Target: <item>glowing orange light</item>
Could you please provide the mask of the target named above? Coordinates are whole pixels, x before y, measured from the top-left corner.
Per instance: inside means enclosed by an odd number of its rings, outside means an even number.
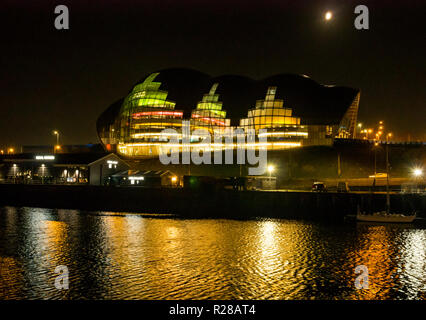
[[[183,112],[173,111],[153,111],[149,112],[143,112],[135,113],[133,114],[133,118],[138,118],[144,116],[168,116],[179,117],[183,117]]]
[[[199,116],[201,115],[194,114],[193,113],[192,118],[196,118],[202,121],[207,123],[211,122],[222,126],[226,126],[226,123],[223,121],[214,118],[204,117]]]

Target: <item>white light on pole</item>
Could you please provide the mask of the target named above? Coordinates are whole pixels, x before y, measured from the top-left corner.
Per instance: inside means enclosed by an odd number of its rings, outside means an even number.
[[[271,180],[271,175],[274,170],[275,169],[273,165],[269,165],[267,168],[267,171],[269,172],[269,176]]]
[[[423,174],[423,170],[420,168],[414,168],[413,171],[413,175],[416,177],[421,177]]]
[[[52,134],[56,135],[56,144],[54,148],[54,152],[56,153],[56,150],[60,149],[59,142],[59,131],[56,130],[52,132],[54,133]]]

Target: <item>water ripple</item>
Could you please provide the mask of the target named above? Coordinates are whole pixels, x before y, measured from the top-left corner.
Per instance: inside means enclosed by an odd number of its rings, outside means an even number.
[[[5,207],[0,209],[0,299],[426,299],[426,229],[410,225],[331,224],[267,219],[257,221],[213,220],[183,220],[170,217],[159,219],[151,215],[103,212],[82,212],[74,210],[61,210]],[[57,290],[54,285],[57,275],[54,271],[59,264],[69,268],[69,290]],[[369,290],[355,289],[356,265],[366,265],[369,273]]]

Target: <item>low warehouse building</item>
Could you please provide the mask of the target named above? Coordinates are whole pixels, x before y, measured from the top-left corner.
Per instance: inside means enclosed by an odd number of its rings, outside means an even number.
[[[81,184],[104,185],[108,182],[108,177],[117,172],[129,169],[129,165],[115,154],[99,153],[82,153],[60,154],[43,154],[23,153],[23,154],[4,155],[0,160],[0,177],[1,181],[8,183],[39,184]]]

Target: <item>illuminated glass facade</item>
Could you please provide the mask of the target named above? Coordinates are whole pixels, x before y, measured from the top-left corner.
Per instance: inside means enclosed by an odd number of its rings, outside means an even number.
[[[161,131],[165,129],[178,129],[181,127],[183,118],[183,111],[175,110],[176,103],[167,99],[168,92],[160,89],[161,83],[153,81],[158,75],[158,73],[154,73],[149,76],[141,83],[135,86],[132,91],[125,99],[122,106],[119,117],[120,133],[118,139],[118,152],[130,156],[141,156],[158,155],[158,145],[165,142],[169,141],[171,134],[165,134]]]
[[[192,111],[191,118],[191,127],[199,129],[205,129],[212,133],[217,132],[222,132],[228,127],[230,127],[230,119],[226,119],[226,111],[222,110],[222,102],[218,101],[219,97],[215,92],[219,84],[215,83],[211,88],[210,92],[204,95],[203,100],[198,103],[196,109]]]
[[[284,108],[282,99],[275,99],[277,87],[268,87],[265,99],[257,100],[256,103],[255,108],[248,111],[248,117],[240,120],[240,127],[247,129],[254,129],[259,136],[267,136],[268,141],[274,142],[268,147],[272,149],[279,149],[287,147],[294,147],[301,146],[303,142],[302,139],[306,139],[308,135],[307,127],[300,125],[300,118],[292,115],[292,108]],[[261,129],[267,130],[267,132],[259,133]]]
[[[257,138],[267,136],[267,143],[262,146],[273,150],[312,145],[331,145],[336,138],[355,138],[355,131],[360,95],[359,90],[343,87],[322,86],[305,76],[289,75],[279,75],[257,82],[241,77],[220,77],[212,78],[191,70],[167,69],[159,72],[151,73],[133,87],[132,91],[123,99],[114,104],[104,112],[98,120],[97,127],[101,141],[107,151],[115,151],[122,156],[140,158],[158,156],[162,147],[173,139],[178,142],[181,151],[183,121],[189,124],[191,134],[195,129],[203,129],[212,134],[222,133],[241,129],[246,131],[250,129],[255,130]],[[189,147],[196,147],[200,141],[199,136],[191,135]],[[167,133],[164,129],[173,129]],[[213,150],[218,145],[212,145]],[[260,132],[261,128],[267,132]]]
[[[292,116],[292,109],[283,107],[283,99],[275,99],[277,87],[269,87],[266,96],[264,100],[257,100],[255,108],[248,111],[248,117],[240,121],[240,126],[244,128],[251,128],[257,131],[260,129],[275,129],[277,128],[282,129],[294,125],[292,126],[300,125],[300,118]]]

